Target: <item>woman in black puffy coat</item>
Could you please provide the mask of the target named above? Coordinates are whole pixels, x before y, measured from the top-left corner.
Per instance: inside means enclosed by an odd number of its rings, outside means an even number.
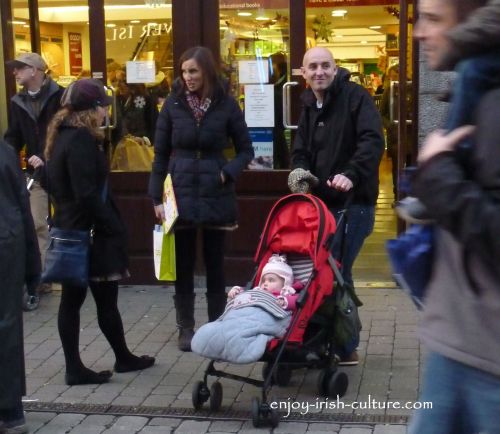
[[[149,193],[153,200],[156,217],[164,220],[164,212],[162,204],[163,184],[167,174],[171,173],[180,218],[174,227],[176,239],[176,265],[175,302],[179,335],[178,347],[183,351],[190,351],[191,339],[194,333],[194,274],[197,231],[200,227],[203,238],[203,251],[207,280],[207,297],[209,322],[215,320],[224,310],[226,299],[223,263],[225,231],[236,228],[237,210],[235,191],[236,179],[252,159],[254,154],[250,137],[242,112],[235,99],[227,93],[225,83],[221,80],[217,65],[211,52],[203,47],[194,47],[183,53],[180,59],[178,72],[180,76],[174,83],[172,92],[162,107],[157,123],[155,139],[155,155],[149,187]],[[229,147],[234,147],[236,156],[229,161],[222,152]]]
[[[47,168],[49,193],[53,199],[55,212],[53,218],[54,226],[62,229],[95,230],[90,252],[89,286],[96,303],[99,327],[111,345],[116,357],[115,372],[126,372],[144,369],[153,365],[155,358],[148,356],[137,357],[131,353],[126,344],[121,316],[117,306],[118,280],[128,276],[128,263],[126,229],[108,188],[108,168],[102,144],[104,134],[99,128],[102,124],[111,98],[106,95],[102,83],[94,79],[82,79],[71,84],[64,93],[61,100],[62,109],[57,113],[49,125],[45,153]],[[87,293],[87,288],[63,285],[58,316],[58,326],[66,363],[66,381],[67,385],[106,383],[112,375],[110,371],[96,372],[84,367],[79,352],[80,310]]]

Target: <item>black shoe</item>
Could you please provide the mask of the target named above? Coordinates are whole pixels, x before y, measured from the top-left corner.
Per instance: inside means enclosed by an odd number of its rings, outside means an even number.
[[[26,423],[24,416],[21,418],[16,420],[12,420],[3,422],[0,422],[0,434],[22,434],[29,433],[29,429]]]
[[[405,221],[412,224],[419,224],[424,225],[431,224],[434,222],[433,218],[429,215],[428,211],[424,204],[421,203],[420,200],[414,197],[407,197],[396,203],[395,210],[399,217]]]
[[[85,368],[79,372],[71,373],[66,373],[65,378],[66,384],[70,386],[78,385],[95,384],[100,384],[107,383],[112,376],[112,372],[108,370],[97,372],[91,370],[87,368]]]
[[[139,357],[137,356],[133,356],[127,360],[117,361],[114,366],[114,370],[118,373],[122,373],[136,371],[145,369],[151,367],[155,362],[155,357],[145,355]]]

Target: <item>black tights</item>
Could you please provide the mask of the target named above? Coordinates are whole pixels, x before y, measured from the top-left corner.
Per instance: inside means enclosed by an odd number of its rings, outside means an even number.
[[[128,348],[125,339],[122,319],[117,305],[118,289],[118,282],[90,282],[90,288],[96,304],[98,321],[99,326],[114,351],[117,362],[126,364],[130,359],[135,358]],[[58,327],[66,362],[66,372],[76,374],[85,369],[80,357],[79,348],[80,316],[80,311],[87,294],[87,288],[63,286],[58,316]]]

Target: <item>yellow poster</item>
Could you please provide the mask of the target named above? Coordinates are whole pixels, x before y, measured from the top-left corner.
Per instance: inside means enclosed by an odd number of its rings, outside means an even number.
[[[174,192],[172,180],[170,174],[168,174],[164,182],[163,204],[165,213],[164,230],[165,233],[169,233],[171,229],[178,217],[178,211]]]

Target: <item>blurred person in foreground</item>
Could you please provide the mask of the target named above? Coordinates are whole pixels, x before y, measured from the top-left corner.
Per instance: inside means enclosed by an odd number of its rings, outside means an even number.
[[[483,93],[470,119],[474,126],[463,126],[450,132],[436,131],[430,134],[420,150],[418,158],[419,167],[413,182],[414,193],[427,209],[435,224],[434,262],[431,279],[426,290],[425,303],[420,329],[422,338],[429,350],[424,371],[420,401],[432,402],[432,409],[416,411],[409,429],[410,434],[500,434],[500,290],[500,273],[498,265],[500,254],[500,232],[498,224],[500,217],[500,119],[500,83],[490,84],[488,90]],[[450,36],[467,26],[467,17],[476,17],[487,2],[479,0],[420,0],[419,19],[413,33],[420,42],[429,67],[435,70],[443,70],[454,66],[447,62],[451,52],[460,49],[460,45],[454,45]],[[457,158],[456,147],[465,140],[472,142],[467,161]],[[475,51],[468,48],[460,59],[464,60],[484,51],[484,43]],[[496,37],[496,44],[489,40],[488,53],[499,52],[500,39]],[[452,99],[451,113],[457,108]],[[489,21],[492,15],[487,13],[484,18]],[[495,75],[500,77],[500,66]]]
[[[226,231],[237,229],[237,205],[235,189],[235,182],[254,156],[251,140],[243,114],[235,99],[228,92],[228,86],[221,78],[218,65],[209,49],[199,46],[188,49],[181,55],[178,68],[178,78],[174,81],[171,93],[162,107],[157,124],[154,143],[155,154],[149,186],[149,193],[153,200],[155,214],[158,219],[166,219],[162,202],[164,180],[167,174],[171,174],[180,219],[174,224],[176,264],[175,301],[177,325],[179,329],[178,348],[182,351],[191,351],[191,341],[194,334],[194,277],[197,233],[199,229],[203,238],[203,254],[206,271],[208,321],[215,321],[224,311],[226,303],[224,264],[225,238]],[[222,152],[231,144],[235,151],[235,157],[229,162]]]
[[[384,142],[381,117],[372,97],[362,86],[351,81],[349,70],[337,66],[330,50],[316,46],[305,53],[301,70],[308,87],[301,96],[304,106],[293,145],[292,158],[292,170],[287,181],[292,192],[304,192],[302,185],[323,200],[338,222],[346,207],[346,217],[340,230],[344,231],[343,237],[336,237],[333,252],[334,256],[342,262],[342,273],[347,285],[354,287],[352,268],[365,240],[373,230],[375,218],[375,207],[379,191],[379,166],[384,149]],[[360,361],[356,349],[360,336],[355,336],[348,348],[338,348],[341,365],[356,365]]]
[[[0,347],[0,433],[28,433],[23,411],[22,396],[26,394],[23,335],[22,299],[24,285],[37,285],[40,277],[41,264],[36,234],[30,208],[25,179],[20,169],[18,159],[13,149],[6,142],[0,141],[0,300]]]
[[[48,246],[47,207],[47,195],[42,186],[45,140],[48,125],[54,115],[60,109],[60,100],[64,89],[55,82],[47,73],[47,65],[43,58],[37,53],[23,53],[5,64],[11,69],[18,85],[22,87],[20,91],[12,97],[10,105],[10,113],[8,129],[5,133],[4,138],[19,154],[24,146],[26,150],[27,175],[34,179],[30,192],[29,200],[38,240],[43,268],[45,257],[45,252]],[[51,284],[41,284],[37,290],[40,293],[50,292]]]
[[[104,132],[99,128],[103,123],[111,97],[107,96],[101,81],[93,79],[81,79],[70,84],[64,93],[61,102],[62,108],[54,117],[48,128],[45,155],[47,163],[48,189],[54,203],[53,225],[58,228],[80,230],[94,230],[90,251],[89,285],[96,304],[98,325],[113,349],[116,359],[114,370],[119,373],[141,370],[153,366],[155,357],[145,356],[138,357],[131,353],[126,343],[121,316],[117,306],[118,292],[118,281],[129,276],[126,227],[114,202],[108,184],[108,166],[103,146]],[[79,353],[80,311],[87,294],[87,287],[63,285],[58,315],[58,327],[66,363],[66,383],[70,385],[107,383],[112,375],[109,370],[96,372],[84,366]]]

